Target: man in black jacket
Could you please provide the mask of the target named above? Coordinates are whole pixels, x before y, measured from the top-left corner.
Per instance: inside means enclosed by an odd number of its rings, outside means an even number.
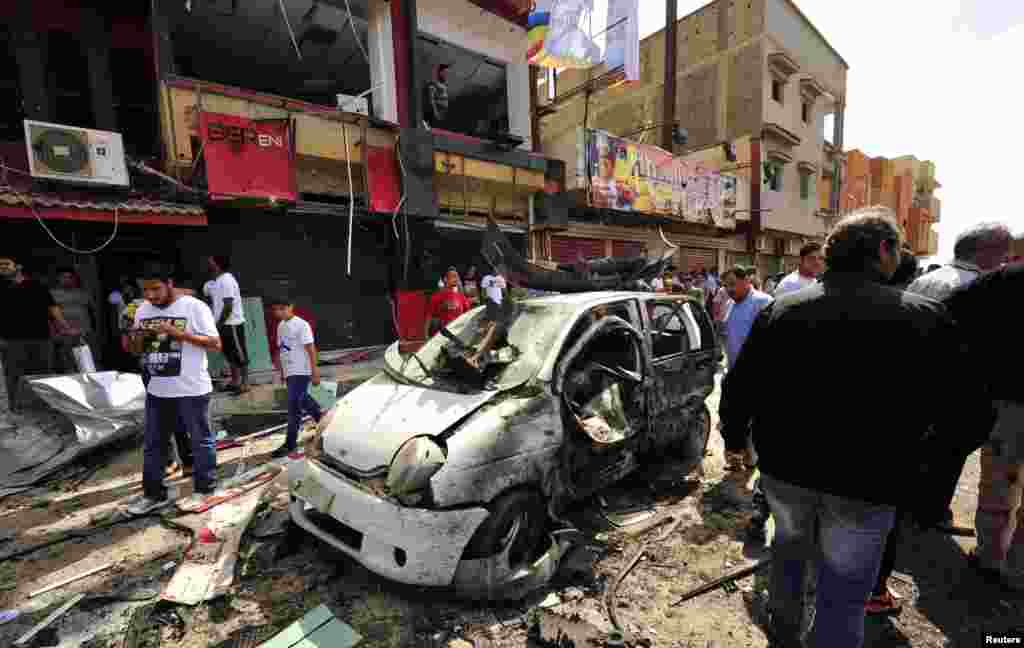
[[[776,521],[771,586],[772,631],[779,646],[797,646],[802,616],[805,575],[809,567],[818,571],[815,625],[808,647],[858,648],[863,644],[865,604],[877,577],[885,539],[893,524],[896,508],[906,508],[930,494],[917,492],[916,469],[930,425],[949,431],[971,410],[956,380],[938,380],[926,385],[908,385],[900,368],[909,364],[929,376],[956,375],[964,355],[952,321],[940,303],[884,285],[900,266],[902,235],[890,209],[877,207],[859,210],[841,221],[827,239],[827,271],[820,283],[778,299],[761,312],[737,362],[725,379],[719,411],[727,452],[741,451],[752,433],[766,496]],[[799,386],[799,400],[783,404],[768,396],[762,386],[767,377],[780,384]]]
[[[1016,263],[991,272],[953,293],[945,302],[965,337],[975,365],[970,373],[985,382],[997,414],[994,426],[982,426],[983,434],[972,436],[970,427],[961,432],[966,436],[949,453],[940,448],[938,454],[953,457],[948,481],[938,489],[950,502],[966,455],[981,446],[981,473],[975,525],[978,543],[968,562],[987,579],[1008,589],[1023,590],[1024,586],[1012,577],[1007,567],[1007,558],[1014,544],[1024,552],[1024,426],[1024,385],[1019,374],[1024,365],[1024,350],[1017,340],[1020,329],[1019,318],[1005,312],[1005,306],[1024,294],[1024,264]]]

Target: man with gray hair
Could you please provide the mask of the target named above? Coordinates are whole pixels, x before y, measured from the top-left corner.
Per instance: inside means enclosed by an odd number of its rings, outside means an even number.
[[[997,269],[1009,259],[1012,234],[1007,225],[995,222],[986,222],[974,226],[958,235],[954,249],[954,261],[913,281],[908,287],[907,291],[942,301],[947,299],[958,289],[967,287],[984,274]],[[937,446],[931,454],[927,475],[932,487],[946,493],[946,503],[939,511],[920,511],[918,522],[925,526],[951,533],[958,532],[951,505],[962,470],[968,457],[984,443],[989,430],[972,426],[967,429],[974,431],[945,439],[949,444]]]
[[[770,601],[772,645],[799,647],[807,570],[817,573],[815,622],[807,648],[860,648],[864,639],[865,605],[877,579],[884,545],[898,509],[911,509],[936,495],[920,490],[912,467],[918,464],[931,428],[937,436],[959,432],[966,420],[982,418],[962,386],[951,380],[906,382],[899,367],[910,365],[928,376],[955,375],[966,362],[953,321],[940,303],[886,285],[900,266],[903,236],[891,210],[883,206],[858,210],[838,223],[826,245],[827,271],[818,283],[776,299],[760,312],[736,362],[724,379],[719,414],[727,452],[743,451],[751,435],[759,457],[763,488],[775,520]],[[800,386],[800,415],[780,405],[763,386],[767,376],[779,384]],[[906,403],[927,401],[935,405],[923,409],[906,407]],[[834,461],[807,461],[807,456],[840,458]]]
[[[1002,223],[989,222],[976,225],[958,235],[954,249],[954,261],[915,280],[906,290],[938,300],[946,299],[955,289],[968,285],[984,273],[997,269],[1008,260],[1012,238],[1012,234],[1008,226]]]

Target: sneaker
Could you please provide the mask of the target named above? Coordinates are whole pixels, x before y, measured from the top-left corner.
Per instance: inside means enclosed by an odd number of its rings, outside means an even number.
[[[138,516],[145,515],[169,506],[172,504],[174,494],[169,490],[164,493],[163,499],[154,499],[145,495],[141,495],[128,502],[126,509],[128,513]]]
[[[278,459],[286,457],[291,453],[296,452],[297,448],[290,448],[286,445],[282,445],[276,449],[271,452],[271,458]]]
[[[882,594],[876,595],[872,595],[868,600],[865,607],[866,614],[870,616],[887,615],[898,615],[902,609],[902,603],[899,596],[887,587]]]
[[[207,498],[215,494],[215,490],[208,492],[195,492],[188,497],[178,502],[179,507],[186,510],[201,507]]]

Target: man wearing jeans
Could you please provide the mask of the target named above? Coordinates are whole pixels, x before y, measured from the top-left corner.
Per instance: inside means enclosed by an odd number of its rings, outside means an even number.
[[[285,444],[272,452],[272,457],[281,458],[297,450],[298,433],[304,411],[315,419],[318,423],[322,415],[320,407],[308,392],[310,384],[320,385],[320,374],[316,359],[317,355],[313,333],[309,323],[294,314],[294,305],[290,299],[278,298],[271,301],[273,315],[279,321],[277,333],[278,351],[277,368],[287,385],[288,397],[288,426]]]
[[[131,335],[133,350],[142,353],[145,370],[149,377],[147,388],[144,446],[143,495],[128,504],[128,512],[139,516],[169,505],[172,497],[164,483],[166,464],[165,453],[176,427],[184,427],[191,441],[193,462],[194,498],[203,498],[213,493],[216,485],[216,439],[209,426],[208,411],[212,383],[208,371],[207,350],[221,350],[221,344],[210,308],[198,299],[175,291],[169,268],[153,265],[143,272],[143,287],[146,300],[136,311]]]
[[[826,254],[828,270],[820,283],[778,298],[760,313],[734,367],[726,376],[719,410],[727,452],[743,451],[752,433],[766,496],[777,524],[772,548],[771,631],[777,647],[799,646],[803,608],[807,569],[817,572],[814,626],[807,645],[812,648],[858,648],[863,644],[865,605],[877,579],[886,536],[893,525],[896,509],[920,501],[931,506],[937,494],[915,490],[915,472],[907,468],[918,464],[930,425],[940,434],[955,432],[966,418],[990,411],[952,378],[965,359],[952,321],[940,303],[884,285],[900,265],[902,234],[891,211],[883,206],[859,210],[841,221],[829,236]],[[764,387],[765,378],[800,391],[800,408],[782,406]],[[907,384],[901,368],[909,364],[937,380]],[[929,408],[910,408],[907,403],[929,402]]]

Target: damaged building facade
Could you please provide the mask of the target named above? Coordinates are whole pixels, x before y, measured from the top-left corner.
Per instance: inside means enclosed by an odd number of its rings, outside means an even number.
[[[48,0],[5,6],[0,49],[13,73],[3,85],[3,177],[0,207],[9,243],[36,277],[52,281],[58,266],[75,266],[98,303],[150,258],[176,264],[180,283],[198,291],[208,277],[204,259],[211,254],[230,255],[245,298],[289,294],[316,319],[318,340],[324,349],[377,345],[422,327],[427,294],[448,265],[463,270],[477,262],[486,216],[495,218],[508,236],[525,250],[534,195],[562,191],[560,164],[533,152],[525,25],[529,3],[452,0],[284,0],[280,2],[155,0],[123,6],[86,0]],[[424,110],[441,69],[447,74],[447,107],[442,116]],[[69,139],[79,160],[66,164],[51,154]],[[93,172],[109,159],[121,170],[103,179]],[[39,168],[43,150],[50,151],[50,168]]]
[[[601,65],[589,70],[565,70],[544,80],[539,87],[538,110],[543,153],[566,161],[568,188],[575,191],[567,220],[549,226],[537,248],[562,263],[570,257],[614,254],[633,246],[656,245],[658,217],[636,208],[630,218],[593,209],[592,182],[580,169],[579,129],[594,129],[635,141],[655,143],[685,166],[682,192],[690,195],[679,202],[686,207],[663,221],[667,237],[681,247],[677,263],[681,271],[720,268],[737,263],[755,265],[763,275],[796,267],[800,247],[807,241],[821,241],[838,213],[847,64],[791,0],[719,0],[677,20],[674,1],[668,3],[667,27],[643,39],[640,46],[641,78],[637,83],[618,83],[622,75]],[[708,214],[698,192],[695,209],[693,182],[705,182],[708,176],[735,182],[735,195],[723,191],[716,207],[722,215]],[[688,134],[685,143],[673,135],[673,127]]]

